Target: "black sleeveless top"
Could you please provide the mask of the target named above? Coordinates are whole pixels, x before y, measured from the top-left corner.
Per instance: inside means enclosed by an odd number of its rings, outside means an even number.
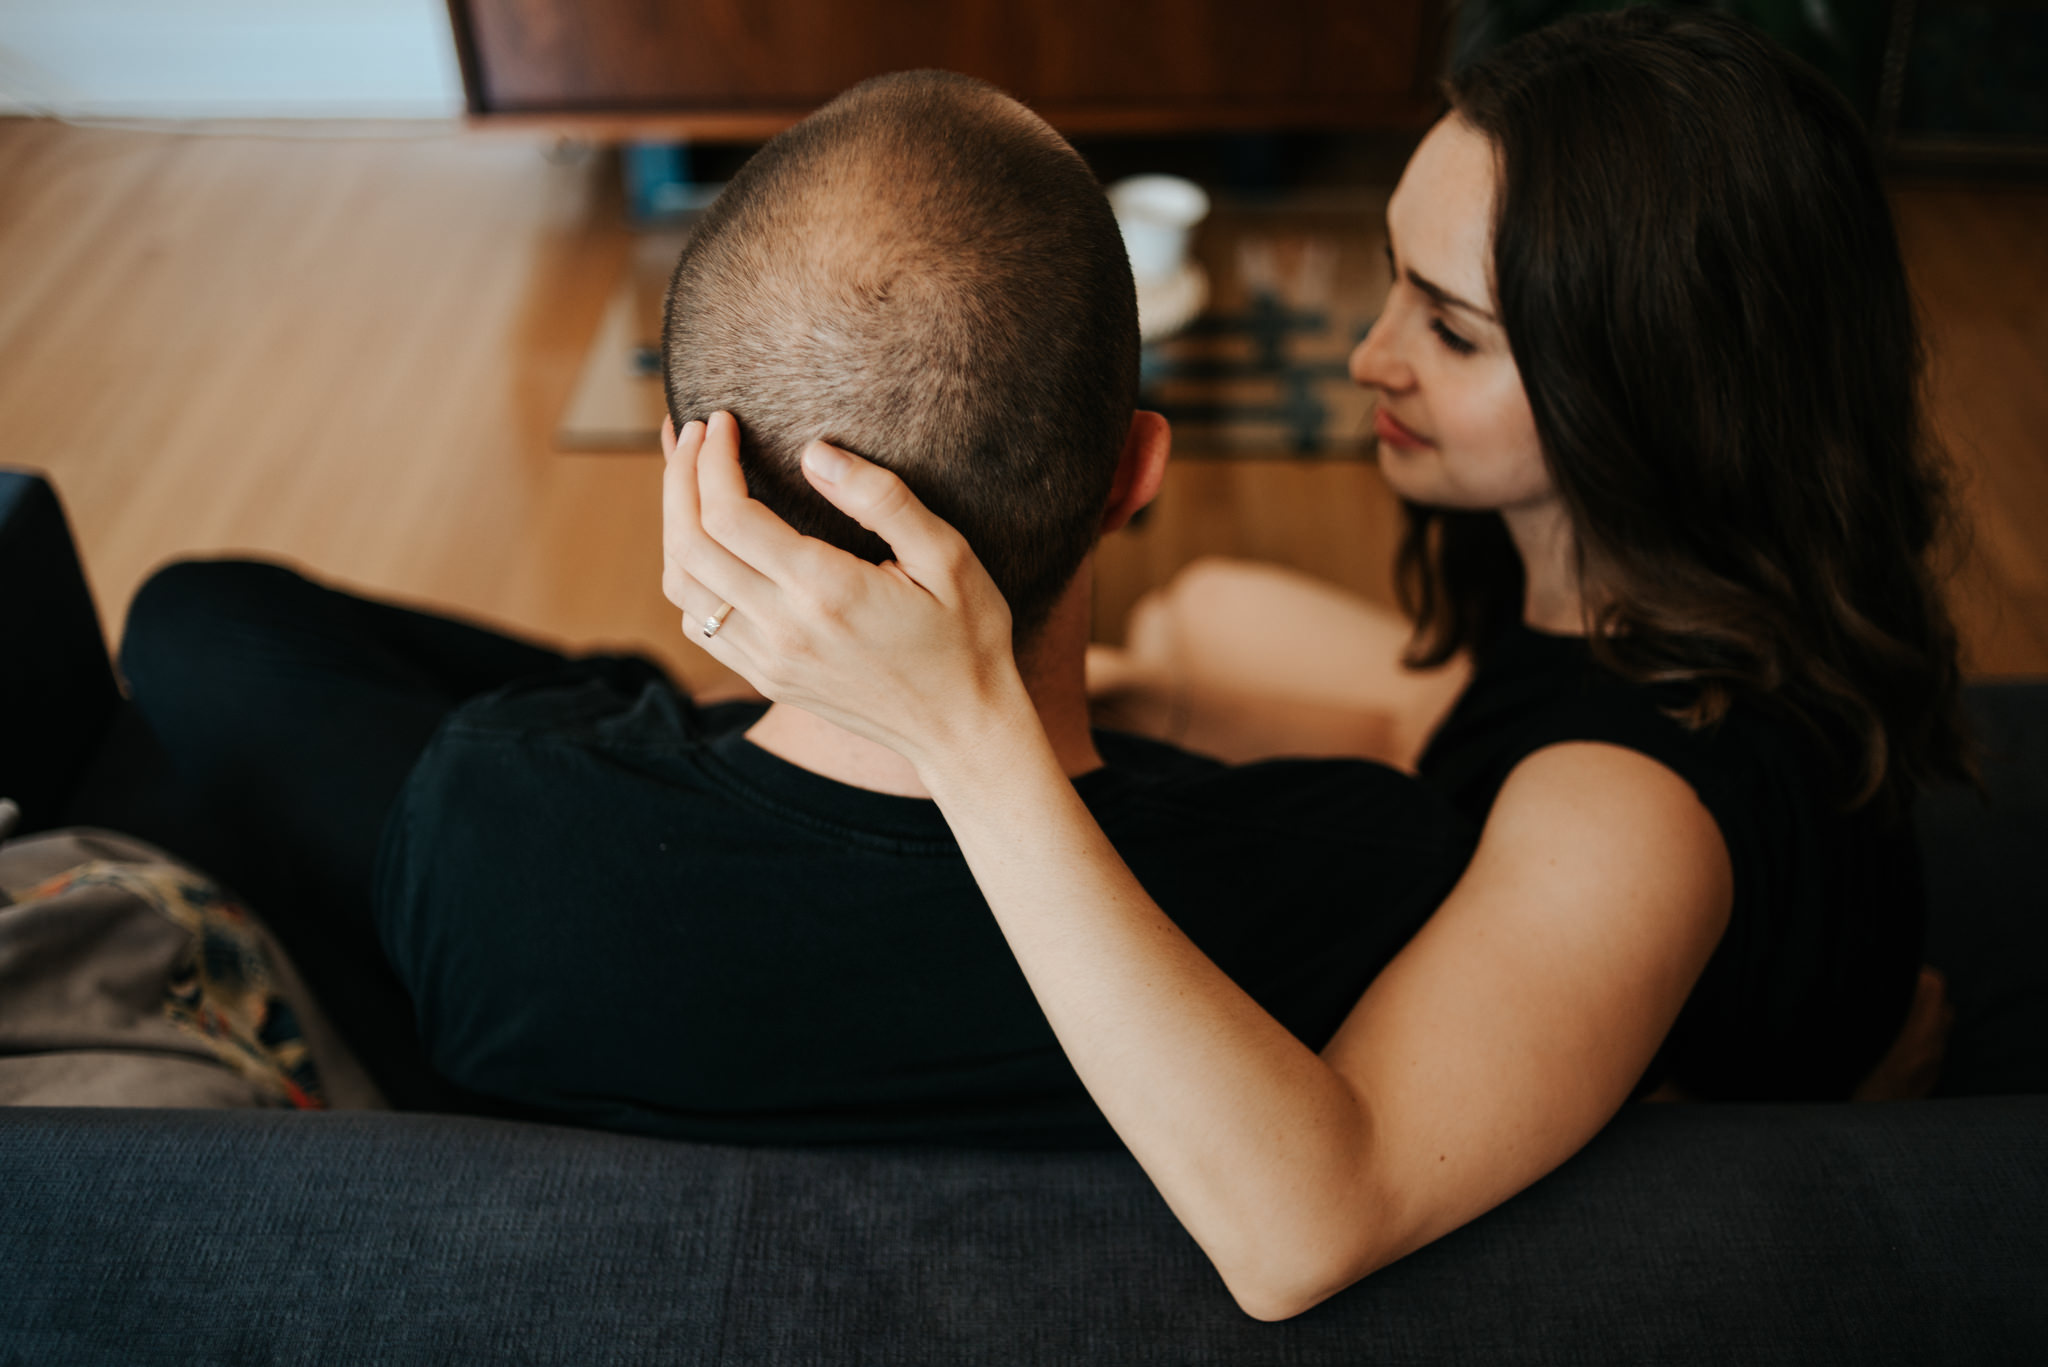
[[[1480,824],[1510,771],[1526,756],[1552,743],[1599,741],[1638,751],[1686,780],[1718,825],[1735,877],[1732,912],[1725,934],[1640,1087],[1644,1092],[1667,1080],[1703,1100],[1807,1100],[1845,1098],[1881,1057],[1903,1022],[1920,963],[1924,910],[1918,856],[1909,819],[1882,817],[1869,808],[1845,813],[1839,770],[1807,729],[1740,702],[1718,723],[1695,732],[1664,713],[1688,697],[1683,687],[1633,685],[1595,664],[1584,639],[1544,634],[1518,624],[1494,636],[1478,654],[1474,678],[1420,759],[1421,776]]]

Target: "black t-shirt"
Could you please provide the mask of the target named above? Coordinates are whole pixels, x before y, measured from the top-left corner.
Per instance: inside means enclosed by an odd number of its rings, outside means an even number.
[[[1924,915],[1917,851],[1909,824],[1867,808],[1846,813],[1839,766],[1804,727],[1738,702],[1718,724],[1693,732],[1665,712],[1687,698],[1684,688],[1634,685],[1595,664],[1585,640],[1539,633],[1519,624],[1496,635],[1478,655],[1474,679],[1421,758],[1421,775],[1479,824],[1518,762],[1547,745],[1573,741],[1604,742],[1641,752],[1686,780],[1717,823],[1732,862],[1734,896],[1728,928],[1646,1078],[1646,1089],[1667,1078],[1691,1094],[1710,1099],[1795,1100],[1844,1098],[1877,1061],[1901,1025],[1917,973]]]
[[[760,705],[695,706],[649,668],[629,661],[592,660],[466,703],[448,719],[417,764],[384,831],[376,910],[385,950],[412,994],[430,1057],[451,1080],[536,1112],[601,1127],[734,1142],[910,1140],[1028,1144],[1109,1143],[1113,1138],[1064,1057],[934,804],[845,786],[784,762],[743,738]],[[1297,1036],[1317,1047],[1451,888],[1470,853],[1471,827],[1424,786],[1382,767],[1351,761],[1280,761],[1234,768],[1126,734],[1097,733],[1105,765],[1075,786],[1146,889],[1204,951]]]

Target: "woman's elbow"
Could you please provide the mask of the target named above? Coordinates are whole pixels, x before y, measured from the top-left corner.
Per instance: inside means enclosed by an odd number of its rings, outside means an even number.
[[[1262,1322],[1278,1322],[1296,1317],[1359,1281],[1388,1261],[1369,1252],[1348,1250],[1342,1255],[1290,1259],[1287,1266],[1250,1267],[1223,1273],[1226,1288],[1243,1313]]]
[[[1230,1293],[1240,1309],[1251,1318],[1262,1322],[1275,1323],[1296,1317],[1317,1304],[1328,1296],[1306,1296],[1263,1288],[1245,1288],[1230,1286]]]

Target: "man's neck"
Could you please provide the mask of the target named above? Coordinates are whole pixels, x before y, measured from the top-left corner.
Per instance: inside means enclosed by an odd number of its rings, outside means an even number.
[[[1059,760],[1070,778],[1101,766],[1090,729],[1084,672],[1092,588],[1091,564],[1084,564],[1029,650],[1019,662],[1025,684]],[[796,707],[776,703],[745,733],[749,741],[789,763],[850,786],[900,796],[929,797],[911,764],[894,752]]]

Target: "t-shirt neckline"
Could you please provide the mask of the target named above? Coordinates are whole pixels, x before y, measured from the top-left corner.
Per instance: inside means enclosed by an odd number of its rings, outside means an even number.
[[[736,780],[782,809],[855,830],[897,838],[954,844],[950,828],[933,799],[888,793],[848,784],[804,768],[751,741],[745,734],[764,708],[732,727],[708,738],[703,749],[707,757]],[[1091,803],[1124,784],[1126,776],[1118,773],[1114,759],[1105,752],[1103,764],[1073,780],[1079,796]],[[1097,732],[1098,750],[1103,750],[1104,733]]]

